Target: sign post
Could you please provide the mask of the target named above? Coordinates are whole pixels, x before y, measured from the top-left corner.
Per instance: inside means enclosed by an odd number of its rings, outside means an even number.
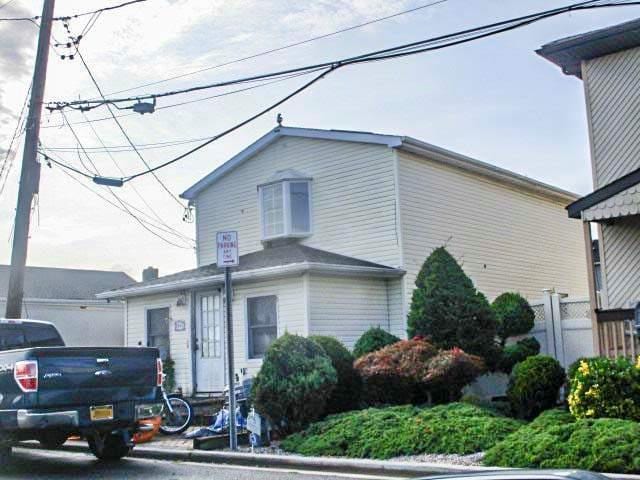
[[[236,414],[235,381],[234,363],[233,340],[232,301],[232,284],[231,267],[239,266],[238,241],[238,237],[237,232],[233,231],[227,232],[218,232],[216,237],[217,241],[217,263],[218,267],[224,267],[225,275],[225,289],[227,345],[228,386],[229,390],[229,424],[230,446],[230,450],[237,450]]]

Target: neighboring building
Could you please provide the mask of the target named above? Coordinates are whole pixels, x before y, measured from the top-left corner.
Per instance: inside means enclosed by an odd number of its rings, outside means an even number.
[[[224,386],[224,340],[221,292],[224,277],[216,262],[216,231],[235,230],[239,232],[240,266],[234,273],[233,306],[235,366],[249,376],[259,369],[263,352],[278,335],[285,333],[334,335],[350,348],[367,328],[378,325],[400,336],[406,336],[406,318],[417,272],[432,249],[446,244],[479,289],[491,299],[507,290],[515,290],[535,300],[548,288],[578,296],[588,294],[584,244],[580,225],[566,218],[563,206],[577,198],[574,194],[409,137],[346,131],[277,127],[182,193],[195,208],[198,268],[99,294],[99,298],[125,298],[127,345],[168,345],[175,365],[177,383],[187,393],[219,392]]]
[[[640,18],[633,21],[556,41],[543,46],[537,53],[563,68],[563,73],[581,78],[584,84],[589,129],[594,192],[567,206],[569,217],[582,220],[587,241],[591,235],[590,223],[595,223],[598,229],[600,278],[590,278],[594,326],[599,335],[595,336],[596,350],[605,355],[635,355],[638,351],[637,335],[633,325],[634,313],[640,302]],[[598,296],[598,282],[602,283]]]
[[[117,288],[132,283],[134,279],[122,272],[40,267],[26,267],[24,282],[23,318],[42,320],[54,323],[68,346],[124,346],[124,326],[123,322],[124,304],[120,301],[97,300],[95,294],[108,289]],[[0,292],[6,293],[8,288],[10,267],[6,265],[0,265]],[[0,297],[0,316],[4,315],[7,299]]]

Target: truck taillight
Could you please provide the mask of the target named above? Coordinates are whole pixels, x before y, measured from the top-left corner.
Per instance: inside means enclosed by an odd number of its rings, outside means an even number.
[[[27,361],[19,361],[15,363],[14,370],[14,378],[22,391],[26,393],[37,392],[38,390],[38,365],[37,361],[29,360]]]
[[[157,387],[161,387],[163,383],[163,365],[162,361],[159,357],[157,360]]]

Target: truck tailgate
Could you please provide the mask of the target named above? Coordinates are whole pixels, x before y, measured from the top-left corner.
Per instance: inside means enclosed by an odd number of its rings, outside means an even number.
[[[148,398],[152,397],[157,381],[157,366],[158,350],[153,348],[135,348],[115,347],[111,348],[53,347],[33,349],[34,355],[38,362],[39,387],[38,392],[38,405],[47,407],[132,400]]]

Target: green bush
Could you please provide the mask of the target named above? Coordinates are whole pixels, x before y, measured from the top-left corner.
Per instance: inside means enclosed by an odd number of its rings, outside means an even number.
[[[518,468],[547,468],[580,469],[614,473],[640,473],[640,423],[617,419],[579,420],[575,421],[569,413],[557,410],[550,410],[488,450],[484,459],[485,465]]]
[[[453,403],[431,408],[421,408],[409,406],[391,407],[380,409],[374,408],[332,416],[324,421],[311,425],[308,429],[285,439],[280,445],[284,450],[304,455],[323,456],[343,456],[357,458],[387,459],[398,456],[431,453],[454,454],[468,454],[486,450],[521,426],[520,422],[493,413],[471,405]]]
[[[379,327],[372,327],[363,333],[354,346],[353,355],[356,359],[369,353],[373,352],[400,341],[400,339]]]
[[[611,359],[607,358],[593,358],[588,360],[583,359],[579,361],[577,366],[572,364],[570,382],[570,392],[567,398],[571,413],[577,418],[598,418],[602,417],[617,418],[640,421],[640,359],[636,364],[624,358]]]
[[[408,331],[409,337],[420,335],[428,337],[436,347],[443,349],[462,348],[465,352],[483,357],[488,364],[492,365],[498,359],[498,351],[495,344],[496,326],[493,312],[484,295],[476,290],[471,280],[443,246],[434,250],[425,261],[416,279],[408,320]]]
[[[330,359],[337,374],[337,384],[327,403],[325,414],[329,414],[338,413],[358,408],[360,400],[362,388],[362,382],[360,376],[353,366],[354,360],[352,355],[340,341],[333,337],[325,336],[311,336],[310,338],[321,346]]]
[[[176,386],[175,381],[175,363],[173,359],[169,356],[163,361],[163,373],[166,375],[164,381],[164,387],[167,392],[170,393],[174,392]]]
[[[509,375],[512,372],[513,368],[517,363],[521,362],[527,358],[539,354],[541,345],[534,337],[528,337],[513,344],[504,347],[502,353],[497,369]]]
[[[518,418],[530,419],[534,418],[544,411],[555,406],[557,402],[560,388],[565,383],[565,373],[557,360],[547,356],[536,355],[528,358],[515,366],[510,378],[507,390],[507,396],[513,412]]]
[[[509,337],[519,335],[527,334],[534,326],[535,315],[533,310],[527,300],[518,293],[512,292],[505,292],[497,297],[491,305],[495,316],[497,327],[496,331],[503,347]]]
[[[269,419],[274,430],[280,434],[284,434],[298,431],[320,417],[325,409],[337,382],[337,374],[329,358],[320,345],[313,341],[297,335],[285,334],[272,343],[264,357],[261,369],[253,381],[252,390],[252,398],[257,411]]]

